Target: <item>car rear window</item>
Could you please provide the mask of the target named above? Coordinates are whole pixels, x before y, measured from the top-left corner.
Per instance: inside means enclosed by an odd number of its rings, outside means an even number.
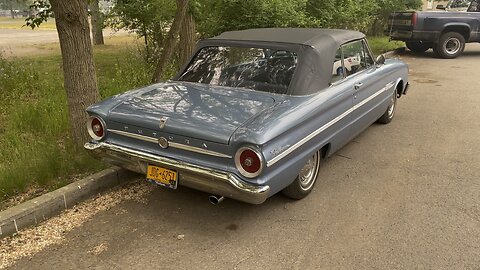
[[[294,73],[297,66],[297,57],[296,53],[283,50],[260,48],[228,47],[203,47],[195,56],[178,80],[183,81],[200,83],[212,85],[232,87],[242,87],[260,91],[275,93],[286,94]]]

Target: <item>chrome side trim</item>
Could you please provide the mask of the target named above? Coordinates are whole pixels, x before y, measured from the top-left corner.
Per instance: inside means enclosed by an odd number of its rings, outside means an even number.
[[[128,137],[145,141],[157,144],[158,143],[158,139],[156,138],[146,136],[129,132],[122,131],[118,130],[108,129],[108,131],[116,134]]]
[[[191,146],[173,142],[168,142],[168,143],[170,147],[184,150],[194,152],[208,155],[225,158],[232,158],[232,156],[217,152],[196,147]]]
[[[267,162],[267,168],[273,165],[294,151],[313,138],[333,125],[351,113],[367,103],[384,92],[388,90],[395,85],[395,82],[390,82],[383,88],[378,91],[372,95],[335,118],[326,124],[316,130],[304,138],[288,148],[284,151]]]
[[[232,156],[217,152],[192,146],[182,144],[174,142],[168,142],[168,146],[174,148],[197,153],[204,154],[217,157],[226,158],[232,158]],[[159,142],[157,138],[136,134],[129,132],[122,131],[118,130],[108,129],[108,131],[116,134],[132,138],[137,139],[148,142],[158,144]]]

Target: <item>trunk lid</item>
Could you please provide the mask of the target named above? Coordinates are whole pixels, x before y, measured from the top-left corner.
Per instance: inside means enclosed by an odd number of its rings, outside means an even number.
[[[126,95],[122,102],[121,102],[109,112],[109,120],[128,125],[156,130],[170,134],[174,134],[219,143],[228,144],[233,133],[244,123],[264,110],[274,105],[276,101],[275,97],[282,98],[278,95],[239,88],[230,88],[183,82],[170,82],[145,89],[141,89],[133,93]],[[164,127],[160,128],[160,119],[167,119]]]

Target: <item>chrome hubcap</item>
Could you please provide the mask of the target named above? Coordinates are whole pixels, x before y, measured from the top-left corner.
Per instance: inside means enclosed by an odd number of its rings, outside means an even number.
[[[445,50],[448,54],[452,55],[455,54],[460,51],[461,47],[461,41],[456,38],[449,38],[445,43]]]
[[[315,182],[317,176],[319,163],[319,160],[318,151],[315,155],[310,158],[301,170],[299,175],[300,185],[301,189],[306,191],[310,189],[312,189],[311,188]]]
[[[389,118],[392,118],[394,116],[396,103],[396,93],[394,92],[391,99],[391,102],[388,108],[388,114]]]

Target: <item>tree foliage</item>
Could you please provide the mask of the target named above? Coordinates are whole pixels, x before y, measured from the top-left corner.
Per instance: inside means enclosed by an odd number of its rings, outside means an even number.
[[[53,18],[53,14],[50,3],[48,1],[42,0],[36,0],[28,7],[32,10],[36,10],[35,14],[31,15],[25,20],[26,24],[25,25],[30,27],[33,29],[38,28],[42,23],[47,21],[49,18]]]
[[[251,28],[280,27],[301,27],[308,26],[306,12],[305,14],[306,0],[208,0],[202,2],[199,6],[199,32],[205,37],[216,35],[224,31],[239,30]]]
[[[205,0],[199,2],[197,14],[198,28],[201,35],[207,37],[215,35],[224,31],[263,27],[309,27],[330,28],[351,29],[380,35],[383,26],[388,18],[389,13],[393,11],[400,11],[419,8],[422,4],[422,0]]]
[[[380,34],[389,14],[393,11],[401,11],[409,9],[416,9],[422,6],[422,0],[325,0],[321,1],[315,0],[308,0],[306,8],[306,12],[313,22],[313,26],[328,28],[335,28],[356,30],[373,34]]]
[[[30,0],[0,0],[0,8],[3,9],[7,10],[14,9],[22,10],[28,8],[28,7]]]
[[[163,42],[168,31],[170,24],[172,23],[176,8],[175,0],[116,0],[115,4],[108,14],[105,23],[109,26],[115,29],[125,29],[136,34],[143,39],[146,47],[146,61],[152,63],[159,61],[157,56],[160,52],[160,50],[163,46]]]
[[[28,7],[31,3],[32,0],[0,0],[0,9],[9,10],[10,10],[12,20],[17,15],[16,11],[19,10],[23,12],[24,11],[28,11]]]
[[[370,34],[381,34],[390,12],[420,8],[422,0],[191,0],[189,7],[189,11],[199,37],[204,38],[213,36],[225,31],[271,27],[305,27],[334,28],[358,30]],[[167,46],[179,46],[177,42],[168,41],[169,45],[165,43],[168,39],[168,32],[172,26],[177,7],[175,0],[116,0],[108,20],[110,26],[126,29],[136,33],[145,40],[148,63],[158,63],[164,49],[172,50]],[[181,45],[176,56],[172,58],[176,62],[180,59],[185,59],[181,52],[183,47]],[[157,70],[164,70],[167,64],[163,63]],[[163,75],[155,74],[155,78],[159,79]]]

